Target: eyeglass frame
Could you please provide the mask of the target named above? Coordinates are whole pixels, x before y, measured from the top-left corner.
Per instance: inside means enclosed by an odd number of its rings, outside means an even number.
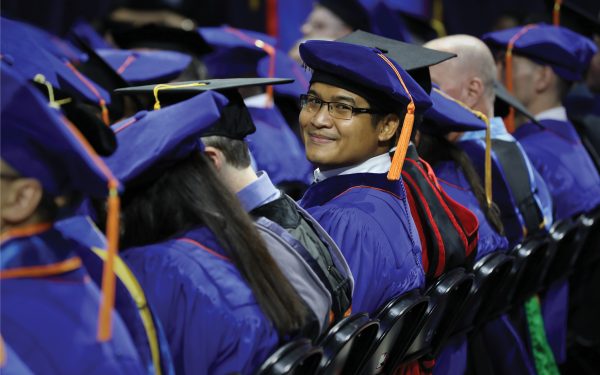
[[[321,99],[316,96],[308,94],[300,94],[300,102],[301,110],[304,110],[308,103],[308,98],[313,98],[321,102],[318,109],[311,113],[318,113],[321,109],[324,104],[328,104],[327,105],[328,112],[331,117],[342,120],[350,120],[356,114],[382,114],[382,112],[371,108],[365,108],[355,107],[349,104],[341,102],[331,101],[325,101]],[[348,118],[337,117],[334,115],[333,104],[339,104],[351,108],[351,116]]]

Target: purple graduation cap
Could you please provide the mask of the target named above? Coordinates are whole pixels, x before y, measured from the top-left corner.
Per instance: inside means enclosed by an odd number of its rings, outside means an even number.
[[[294,82],[286,85],[280,85],[274,86],[274,93],[277,95],[288,96],[297,99],[301,94],[305,94],[308,90],[310,78],[310,74],[295,61],[282,51],[277,50],[274,56],[274,70],[272,67],[272,60],[270,56],[265,57],[258,61],[257,73],[258,77],[266,78],[279,77],[289,77],[294,79]]]
[[[62,90],[81,99],[98,105],[102,110],[103,118],[106,124],[109,124],[107,107],[111,102],[110,95],[99,85],[85,76],[66,58],[59,58],[49,51],[31,31],[30,27],[22,23],[2,18],[0,24],[1,32],[0,55],[1,59],[11,65],[27,79],[32,80],[40,74],[54,87]]]
[[[222,109],[227,103],[227,98],[215,92],[209,92],[201,94],[159,110],[138,112],[135,116],[116,123],[112,127],[116,134],[119,145],[118,150],[111,156],[105,159],[106,163],[114,172],[117,177],[129,188],[152,180],[158,176],[166,169],[195,152],[203,151],[203,146],[199,138],[204,131],[215,123],[221,116]]]
[[[534,24],[521,27],[517,27],[505,30],[487,33],[481,39],[493,49],[500,50],[511,49],[513,53],[526,57],[540,64],[551,66],[556,74],[567,81],[578,81],[582,79],[592,57],[597,51],[595,44],[589,39],[566,28],[544,24]]]
[[[129,50],[107,49],[97,49],[96,51],[99,56],[110,65],[110,67],[128,83],[132,85],[146,84],[158,82],[166,82],[175,79],[188,67],[192,60],[191,56],[183,53],[172,51],[150,50]]]
[[[118,240],[119,206],[118,190],[122,187],[111,171],[96,153],[74,125],[67,120],[54,102],[50,102],[15,69],[1,61],[1,110],[2,120],[0,124],[1,138],[0,154],[3,160],[21,175],[39,180],[45,192],[52,196],[58,196],[81,192],[83,196],[100,198],[108,196],[107,237],[109,255],[105,265],[104,278],[107,279],[106,285],[114,285],[113,261],[117,251]],[[106,342],[111,336],[111,317],[115,294],[107,290],[103,290],[99,316],[98,339]]]
[[[199,28],[198,31],[202,37],[215,51],[205,56],[203,60],[207,68],[209,77],[214,78],[226,78],[256,75],[256,67],[259,60],[265,56],[271,56],[275,54],[275,48],[276,40],[265,34],[248,30],[239,29],[228,26],[220,27],[207,27]]]
[[[419,127],[419,130],[425,133],[441,135],[451,132],[462,132],[488,129],[484,120],[463,104],[450,97],[434,85],[430,96],[432,100],[433,105],[424,115],[424,120]]]
[[[373,108],[395,112],[399,112],[406,107],[406,113],[397,147],[388,176],[389,180],[399,180],[413,127],[415,114],[423,114],[432,104],[430,97],[418,83],[396,62],[387,57],[381,49],[339,42],[313,40],[300,44],[300,55],[307,66],[314,71],[310,82],[320,82],[342,88],[357,94],[367,99]]]

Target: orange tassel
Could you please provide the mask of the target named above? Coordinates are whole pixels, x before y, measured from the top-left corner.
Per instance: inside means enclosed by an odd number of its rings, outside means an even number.
[[[387,179],[396,181],[400,179],[401,174],[404,161],[409,144],[413,126],[414,124],[414,113],[416,108],[410,92],[406,86],[399,72],[393,63],[382,53],[378,53],[379,57],[384,60],[393,71],[404,89],[409,99],[409,103],[407,106],[407,114],[405,115],[400,136],[397,145],[391,164],[390,169],[387,175]]]
[[[401,175],[406,153],[409,145],[414,123],[414,115],[415,107],[413,102],[411,101],[407,108],[407,113],[404,119],[401,132],[391,164],[390,169],[387,175],[387,180],[399,180]]]
[[[553,25],[556,26],[560,26],[560,13],[562,2],[562,0],[555,0],[553,10]]]
[[[120,201],[117,189],[118,183],[114,179],[109,182],[108,210],[106,227],[107,249],[107,257],[103,268],[102,285],[102,297],[99,314],[98,330],[97,337],[99,341],[107,341],[111,339],[112,335],[112,312],[114,305],[116,279],[115,281],[114,265],[118,250],[119,227],[120,215]]]
[[[110,126],[110,121],[109,112],[104,99],[100,99],[99,104],[101,108],[102,117],[102,121],[103,121],[105,125]]]

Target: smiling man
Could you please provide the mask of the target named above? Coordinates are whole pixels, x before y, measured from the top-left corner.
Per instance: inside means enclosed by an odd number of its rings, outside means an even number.
[[[398,64],[390,60],[377,49],[337,42],[309,41],[300,46],[300,53],[303,60],[313,71],[309,92],[301,97],[300,121],[308,159],[318,167],[314,174],[316,183],[309,188],[301,202],[329,233],[338,244],[349,264],[355,279],[355,289],[353,299],[353,312],[373,312],[391,298],[424,285],[424,274],[421,262],[421,248],[418,234],[411,216],[403,183],[399,178],[414,119],[414,113],[420,114],[432,105],[428,95]],[[400,139],[393,160],[388,152],[396,145],[397,133]]]

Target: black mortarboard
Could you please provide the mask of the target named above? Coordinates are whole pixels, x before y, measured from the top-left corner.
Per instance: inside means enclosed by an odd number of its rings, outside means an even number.
[[[229,102],[222,110],[221,118],[214,126],[203,132],[203,136],[211,136],[216,135],[234,139],[243,139],[256,130],[254,124],[241,96],[237,89],[245,87],[292,83],[293,79],[271,78],[234,78],[230,79],[222,79],[181,82],[170,84],[150,85],[124,88],[114,91],[120,94],[140,94],[154,97],[155,101],[154,109],[160,108],[162,104],[171,104],[183,101],[202,92],[211,91],[216,91],[226,96]]]
[[[371,30],[368,13],[364,6],[357,0],[318,0],[317,3],[322,6],[328,9],[343,21],[351,28],[354,30],[362,29],[363,30]]]
[[[568,28],[589,38],[593,38],[593,35],[600,35],[600,14],[596,13],[595,16],[593,10],[586,7],[585,8],[571,0],[572,1],[562,1],[559,10],[560,14],[559,19],[560,26]],[[555,0],[546,0],[549,9],[553,9]],[[598,7],[597,11],[600,11]]]
[[[144,48],[168,50],[183,52],[197,57],[213,51],[203,38],[196,30],[186,30],[153,24],[149,24],[139,27],[124,26],[118,27],[114,27],[111,32],[116,44],[121,48],[126,49]]]
[[[78,47],[82,49],[87,55],[87,60],[79,63],[76,67],[82,73],[97,83],[110,93],[114,90],[121,87],[128,86],[128,83],[103,59],[87,43],[77,36],[73,37]],[[111,95],[111,102],[108,106],[110,115],[112,122],[116,121],[122,117],[124,112],[124,102],[119,98],[113,98]]]
[[[456,54],[431,49],[412,44],[406,43],[396,40],[387,38],[359,30],[356,31],[336,41],[342,42],[370,47],[379,49],[397,63],[417,81],[425,91],[431,92],[431,81],[429,71],[429,66],[435,65],[454,57],[456,57]]]

